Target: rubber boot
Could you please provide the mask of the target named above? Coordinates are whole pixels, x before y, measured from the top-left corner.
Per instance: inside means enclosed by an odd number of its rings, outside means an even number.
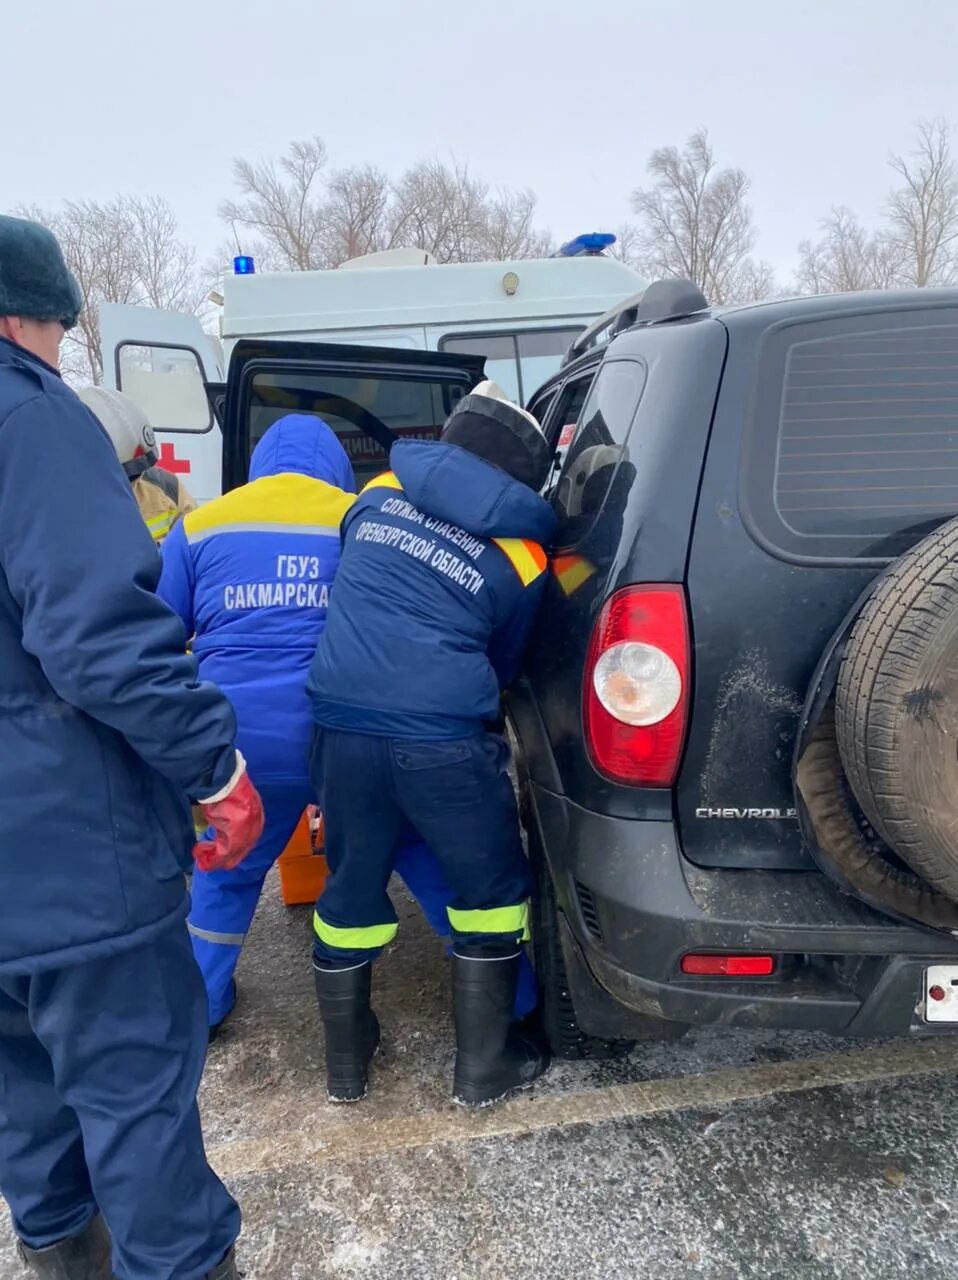
[[[97,1214],[79,1234],[42,1249],[32,1250],[21,1242],[18,1247],[22,1260],[33,1273],[44,1280],[112,1280],[110,1235],[102,1217]]]
[[[231,1249],[221,1263],[212,1271],[207,1274],[204,1280],[240,1280],[240,1274],[237,1270],[234,1251]]]
[[[328,1099],[335,1103],[352,1103],[364,1098],[367,1092],[369,1063],[379,1047],[381,1035],[378,1021],[370,1006],[372,963],[367,963],[341,970],[319,968],[314,962],[315,987],[324,1030]]]
[[[550,1056],[545,1044],[536,1036],[512,1023],[519,969],[519,955],[502,958],[473,958],[453,953],[453,1003],[457,1045],[453,1092],[454,1101],[462,1105],[477,1107],[489,1106],[514,1090],[529,1085],[549,1068]]]

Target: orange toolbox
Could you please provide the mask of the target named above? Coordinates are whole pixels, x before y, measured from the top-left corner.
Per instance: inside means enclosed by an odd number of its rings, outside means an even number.
[[[284,904],[288,906],[313,903],[323,890],[327,876],[327,866],[324,854],[324,828],[321,815],[311,807],[304,814],[289,843],[278,860],[281,892]]]

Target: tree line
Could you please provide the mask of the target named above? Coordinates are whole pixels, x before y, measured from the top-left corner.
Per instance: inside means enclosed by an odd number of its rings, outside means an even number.
[[[492,187],[460,163],[424,159],[395,177],[375,165],[331,168],[323,140],[315,137],[292,143],[282,156],[256,161],[238,158],[233,163],[234,196],[218,207],[227,236],[212,260],[200,263],[195,248],[182,240],[173,208],[161,197],[116,196],[112,201],[66,201],[57,209],[22,208],[16,211],[43,222],[56,232],[88,302],[66,351],[68,372],[84,381],[101,380],[97,310],[105,300],[202,313],[210,311],[209,293],[236,252],[252,254],[264,271],[326,269],[371,252],[409,245],[429,251],[440,263],[549,256],[557,247],[550,233],[536,224],[536,194]],[[757,300],[775,295],[943,285],[958,282],[958,170],[947,120],[919,121],[910,152],[889,156],[890,184],[880,221],[868,227],[848,205],[836,204],[822,219],[815,236],[800,243],[794,279],[778,281],[770,264],[754,256],[758,234],[749,200],[751,180],[741,167],[719,165],[708,131],[699,130],[682,145],[654,149],[646,164],[647,180],[631,193],[632,219],[619,227],[615,253],[649,279],[680,275],[694,280],[713,303]]]

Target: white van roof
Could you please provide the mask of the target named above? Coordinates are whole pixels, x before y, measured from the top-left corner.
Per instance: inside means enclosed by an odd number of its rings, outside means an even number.
[[[644,282],[631,268],[615,259],[597,256],[458,264],[399,265],[351,264],[348,270],[230,275],[224,279],[223,339],[268,335],[278,336],[346,329],[517,321],[603,314],[616,299],[637,292]]]

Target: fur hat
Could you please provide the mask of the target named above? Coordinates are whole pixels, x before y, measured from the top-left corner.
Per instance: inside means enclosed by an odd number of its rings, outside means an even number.
[[[447,420],[441,438],[443,442],[456,445],[491,462],[517,480],[538,491],[546,481],[552,461],[552,453],[535,418],[524,409],[510,401],[498,384],[488,380],[481,383],[460,401]]]
[[[66,264],[58,242],[49,230],[37,223],[9,216],[0,215],[0,315],[24,317],[44,321],[60,321],[67,330],[76,324],[83,302],[79,285]]]

